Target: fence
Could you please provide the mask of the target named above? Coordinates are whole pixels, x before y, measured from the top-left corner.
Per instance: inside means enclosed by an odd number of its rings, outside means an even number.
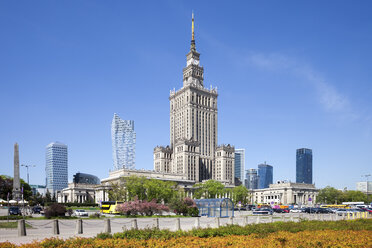
[[[109,218],[93,220],[91,219],[64,220],[54,219],[42,224],[37,220],[32,221],[24,220],[18,220],[18,236],[27,236],[26,224],[32,226],[32,229],[38,229],[45,234],[46,229],[53,229],[48,232],[52,235],[60,235],[62,228],[65,233],[71,234],[71,230],[75,230],[73,234],[94,233],[106,232],[107,233],[123,231],[131,229],[138,229],[153,228],[175,230],[189,230],[193,228],[200,228],[217,227],[234,224],[243,226],[252,224],[269,223],[280,221],[285,222],[289,221],[296,222],[303,220],[334,221],[343,220],[350,220],[371,217],[365,212],[341,215],[333,214],[303,214],[305,213],[293,214],[263,215],[243,216],[224,218],[216,217],[170,218],[133,218],[129,219],[123,218]],[[85,228],[89,231],[84,232]]]

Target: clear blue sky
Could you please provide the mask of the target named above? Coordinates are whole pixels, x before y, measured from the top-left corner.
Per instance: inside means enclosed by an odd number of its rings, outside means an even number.
[[[362,180],[361,175],[372,174],[372,1],[168,1],[0,1],[0,174],[13,175],[13,144],[19,142],[21,163],[37,165],[30,169],[30,184],[45,184],[45,146],[51,142],[59,141],[68,145],[69,155],[69,182],[76,172],[92,173],[104,179],[113,166],[110,127],[113,114],[118,113],[121,118],[134,120],[137,135],[136,168],[153,169],[153,148],[157,145],[169,145],[169,90],[182,87],[182,73],[190,43],[191,11],[195,12],[197,50],[201,53],[201,62],[205,70],[205,86],[217,86],[219,91],[218,143],[229,143],[246,150],[246,169],[253,168],[265,161],[274,166],[274,180],[295,180],[295,153],[297,148],[307,147],[313,149],[313,179],[318,187],[329,185],[339,188],[347,187],[353,190],[356,182]],[[21,176],[26,179],[26,169],[21,167]]]

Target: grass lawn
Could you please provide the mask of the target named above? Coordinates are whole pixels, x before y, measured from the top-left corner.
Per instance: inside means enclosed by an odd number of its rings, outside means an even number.
[[[140,215],[136,216],[117,215],[116,215],[112,218],[180,218],[193,217],[191,216],[175,215],[160,215],[144,216]],[[111,218],[113,217],[108,217]]]
[[[76,207],[72,206],[74,207],[68,207],[65,209],[69,209],[76,210],[77,209],[90,210],[94,211],[95,210],[100,210],[100,208],[98,207]]]
[[[0,222],[0,228],[17,228],[18,223],[16,222]],[[30,228],[31,226],[26,223],[26,228]]]

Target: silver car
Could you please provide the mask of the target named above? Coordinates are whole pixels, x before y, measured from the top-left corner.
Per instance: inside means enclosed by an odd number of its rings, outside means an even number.
[[[84,211],[86,210],[81,210],[77,209],[77,211],[76,209],[74,215],[78,217],[84,216],[88,216],[88,212]]]
[[[339,209],[335,211],[336,214],[340,216],[344,215],[345,213],[345,215],[350,214],[351,214],[354,212],[349,209]]]
[[[271,215],[273,214],[273,210],[268,208],[263,209],[259,208],[255,210],[254,209],[253,214],[258,215]]]

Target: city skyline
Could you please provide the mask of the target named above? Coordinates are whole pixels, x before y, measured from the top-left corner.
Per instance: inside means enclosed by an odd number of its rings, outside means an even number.
[[[112,166],[112,152],[110,134],[110,122],[113,111],[135,121],[137,137],[136,160],[137,168],[153,169],[153,146],[169,143],[169,102],[162,100],[168,97],[167,89],[180,88],[182,67],[189,42],[189,22],[191,10],[195,11],[198,22],[196,37],[206,70],[205,81],[219,88],[219,144],[230,143],[246,150],[246,169],[254,167],[263,160],[275,166],[274,181],[288,179],[295,182],[296,162],[292,152],[301,147],[310,147],[316,155],[313,162],[313,181],[318,188],[329,185],[339,188],[355,189],[355,183],[363,179],[361,175],[370,174],[372,138],[372,111],[369,61],[372,55],[370,31],[372,20],[368,12],[372,3],[354,4],[341,0],[336,4],[319,2],[305,3],[248,3],[237,1],[232,4],[217,1],[212,9],[208,4],[194,1],[173,3],[166,1],[148,3],[139,11],[139,3],[104,3],[83,1],[79,3],[0,3],[0,24],[5,37],[1,41],[0,82],[3,87],[0,93],[0,111],[5,121],[0,123],[1,174],[13,176],[13,143],[18,142],[22,148],[20,152],[20,164],[33,164],[37,166],[29,170],[31,184],[44,184],[44,146],[52,140],[60,140],[69,145],[69,183],[77,171],[105,177]],[[26,179],[26,169],[21,167],[21,178]],[[325,177],[332,172],[333,178]],[[84,18],[80,14],[84,8]]]

